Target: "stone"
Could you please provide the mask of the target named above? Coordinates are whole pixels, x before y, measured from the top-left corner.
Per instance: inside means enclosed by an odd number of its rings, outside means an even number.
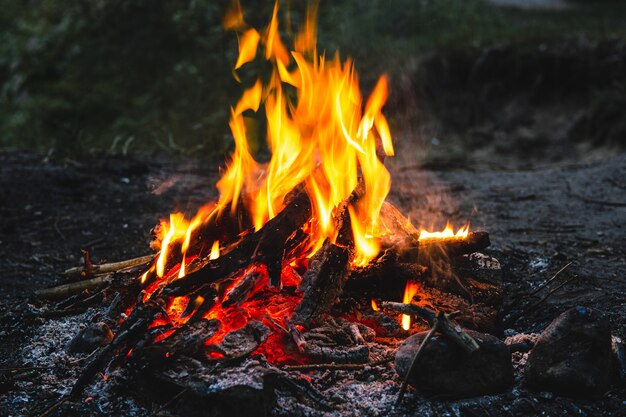
[[[566,311],[559,316],[542,332],[530,353],[525,371],[525,381],[529,388],[548,391],[571,396],[599,396],[608,390],[611,382],[612,368],[612,353],[610,327],[608,321],[600,311],[580,306]]]
[[[89,325],[80,331],[69,343],[68,350],[71,353],[88,353],[93,352],[96,348],[108,345],[112,341],[114,336],[109,326],[103,322],[95,323]]]
[[[456,343],[441,335],[436,335],[426,345],[408,382],[422,393],[439,397],[458,398],[476,396],[502,392],[512,385],[514,379],[511,355],[506,345],[496,337],[475,331],[465,330],[479,345],[479,349],[471,354],[466,353]],[[428,332],[421,332],[410,337],[401,344],[396,353],[395,362],[395,370],[401,377],[405,378],[415,353]]]

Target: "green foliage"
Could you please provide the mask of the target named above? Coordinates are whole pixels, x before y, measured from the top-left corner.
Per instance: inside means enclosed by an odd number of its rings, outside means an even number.
[[[90,0],[31,0],[26,7],[11,10],[14,20],[2,22],[12,28],[1,36],[0,73],[3,81],[0,99],[0,143],[31,147],[54,147],[76,151],[128,141],[132,137],[135,145],[144,148],[153,148],[159,143],[166,147],[174,143],[184,147],[196,144],[222,147],[223,139],[214,132],[226,133],[229,98],[239,90],[229,74],[236,50],[236,41],[234,35],[224,33],[220,24],[226,5],[207,0],[110,0],[106,1]],[[10,10],[14,0],[3,0],[0,6]]]
[[[0,33],[0,145],[44,149],[52,147],[64,152],[76,153],[95,148],[118,151],[161,148],[187,151],[203,148],[206,153],[224,152],[230,144],[228,129],[228,108],[241,94],[241,86],[233,79],[231,71],[237,52],[236,35],[222,31],[221,20],[230,0],[0,0],[0,24],[4,28]],[[370,86],[381,73],[402,71],[411,58],[437,47],[546,36],[569,36],[580,33],[595,36],[623,35],[624,6],[615,6],[618,10],[609,14],[589,9],[560,13],[508,11],[492,7],[479,0],[347,0],[320,2],[319,47],[331,53],[340,49],[343,56],[353,56],[365,86]],[[243,2],[246,20],[259,27],[267,21],[274,2]],[[304,1],[291,1],[290,21],[295,27],[303,15]],[[261,63],[255,63],[240,74],[245,83],[264,71]]]

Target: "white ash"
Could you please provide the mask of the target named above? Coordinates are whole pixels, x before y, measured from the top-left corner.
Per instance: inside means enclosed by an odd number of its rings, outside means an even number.
[[[45,367],[36,371],[36,376],[28,378],[15,378],[15,388],[9,399],[18,416],[32,414],[33,409],[42,398],[43,391],[50,406],[70,392],[81,371],[91,358],[90,354],[80,353],[68,353],[67,348],[73,337],[88,324],[96,313],[90,309],[83,314],[55,319],[42,320],[41,325],[37,326],[30,340],[24,345],[19,354],[23,362],[14,366],[23,367]],[[142,417],[149,414],[145,408],[139,405],[129,396],[122,396],[114,392],[115,383],[112,377],[124,371],[116,371],[106,380],[100,374],[93,383],[87,387],[81,398],[86,408],[95,414],[115,413],[121,415]]]

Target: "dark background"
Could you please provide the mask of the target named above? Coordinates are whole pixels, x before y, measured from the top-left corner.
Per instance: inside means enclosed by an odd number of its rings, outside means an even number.
[[[393,87],[386,111],[398,146],[419,144],[420,152],[410,154],[410,162],[481,163],[502,155],[504,167],[568,160],[619,148],[624,140],[625,76],[623,37],[626,32],[626,3],[619,1],[482,1],[349,0],[320,2],[319,49],[354,57],[364,91],[368,91],[381,73],[388,73]],[[128,153],[153,150],[207,157],[226,154],[232,145],[227,126],[228,108],[237,100],[242,90],[230,74],[237,52],[236,34],[225,32],[220,25],[229,0],[0,0],[0,147],[35,149],[44,153],[75,157],[88,152]],[[268,21],[274,2],[242,1],[246,20],[260,28]],[[281,28],[301,22],[306,3],[292,0],[281,4]],[[255,77],[260,67],[257,62],[240,71],[243,79]],[[518,3],[525,7],[503,7],[492,3]]]

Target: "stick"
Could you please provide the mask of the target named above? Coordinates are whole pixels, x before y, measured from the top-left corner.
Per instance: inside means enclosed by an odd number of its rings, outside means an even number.
[[[393,360],[393,357],[389,357],[382,360],[370,363],[358,364],[342,364],[332,363],[318,364],[300,365],[286,366],[282,369],[286,371],[299,371],[304,372],[324,370],[330,369],[331,370],[355,370],[362,369],[366,367],[371,367],[386,364]]]
[[[57,402],[43,412],[43,413],[38,416],[41,417],[46,417],[48,416],[55,411],[63,404],[69,400],[69,396],[64,396]]]
[[[435,319],[433,326],[424,339],[420,345],[413,359],[401,386],[397,399],[394,405],[395,408],[400,404],[405,394],[407,389],[410,376],[414,370],[418,360],[422,353],[425,345],[430,341],[435,332],[439,330],[440,323],[439,318],[444,316],[443,312],[440,311]]]
[[[382,309],[388,309],[403,314],[414,316],[418,316],[428,322],[432,328],[437,322],[440,332],[458,345],[469,354],[475,351],[479,348],[478,343],[469,335],[462,330],[460,326],[450,321],[460,313],[455,312],[441,316],[433,311],[429,309],[411,304],[383,301],[379,304]]]
[[[525,314],[533,310],[538,306],[544,302],[553,294],[561,288],[571,282],[579,276],[575,275],[574,276],[568,279],[557,286],[550,291],[541,299],[537,302],[531,306],[525,309],[523,314]]]
[[[150,414],[149,417],[155,416],[166,408],[183,395],[188,391],[188,388],[184,388],[183,390],[174,396],[164,404]]]
[[[93,289],[109,282],[110,276],[108,275],[104,275],[96,277],[90,279],[66,284],[50,288],[35,291],[36,296],[41,299],[53,300],[62,299],[72,295],[78,294],[85,290]]]
[[[552,282],[566,269],[573,263],[573,260],[564,266],[559,270],[549,279],[544,283],[528,294],[517,298],[509,305],[507,306],[505,310],[508,314],[514,307],[518,305],[521,300],[530,297],[534,295],[546,287]]]
[[[145,256],[118,262],[87,266],[75,267],[65,270],[63,274],[68,278],[75,278],[75,279],[83,277],[120,271],[126,269],[145,265],[153,261],[156,255],[147,255]]]
[[[574,262],[572,261],[568,263],[559,270],[548,280],[543,284],[538,287],[533,291],[526,296],[528,297],[532,296],[540,291],[547,286],[566,269]]]

